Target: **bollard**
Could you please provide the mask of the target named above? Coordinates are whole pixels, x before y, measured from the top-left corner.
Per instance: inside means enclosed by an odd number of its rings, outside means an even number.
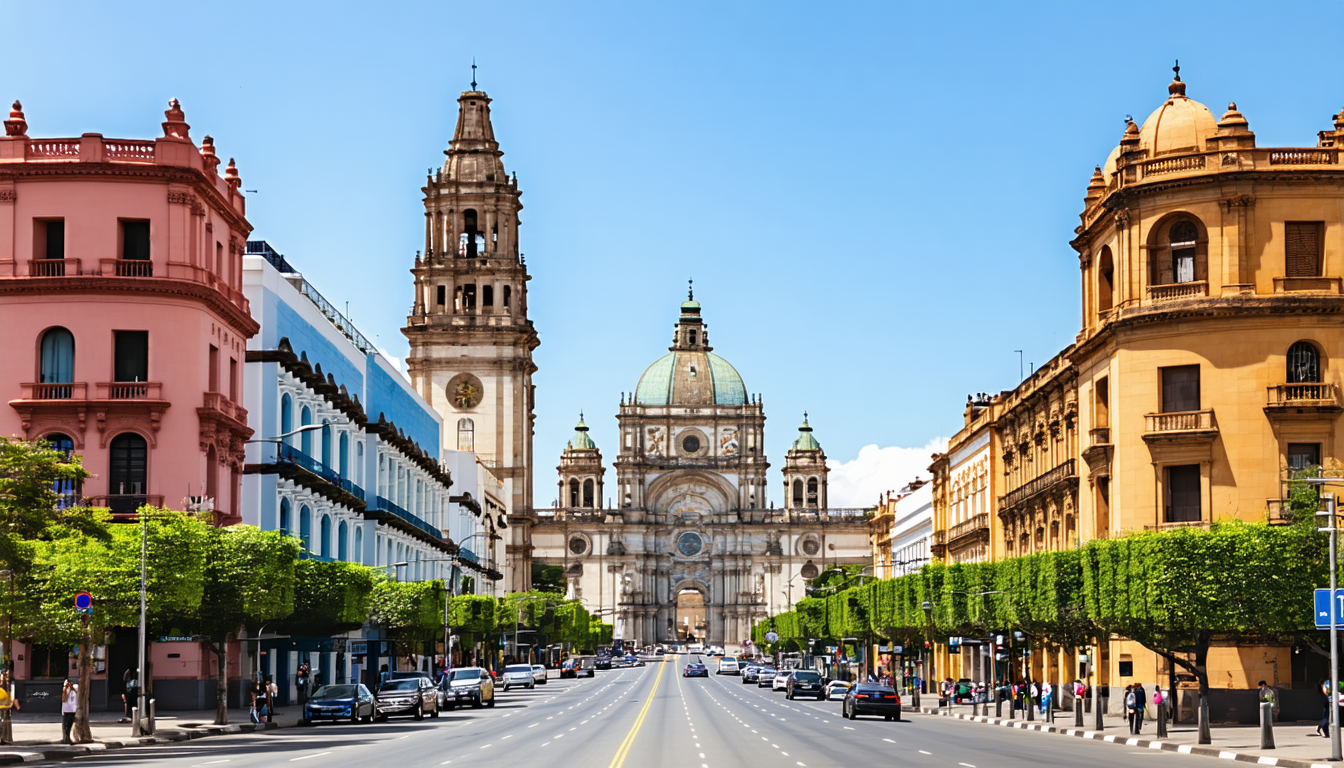
[[[1209,708],[1207,698],[1201,695],[1198,707],[1198,743],[1202,745],[1211,744],[1212,742],[1209,718]]]
[[[1260,745],[1261,749],[1275,749],[1273,730],[1273,702],[1261,702],[1260,707],[1261,741]]]
[[[1082,697],[1075,697],[1074,703],[1075,727],[1080,729],[1084,727],[1084,703]]]
[[[1026,710],[1026,719],[1029,721],[1034,721],[1035,717],[1036,701],[1029,696],[1025,699],[1024,703]]]
[[[137,737],[142,735],[140,728],[139,707],[131,707],[131,737]]]
[[[148,699],[148,726],[146,731],[149,735],[153,735],[155,732],[156,699]]]
[[[1160,738],[1168,738],[1167,721],[1166,701],[1156,704],[1157,712],[1157,736]]]
[[[1104,708],[1101,704],[1102,700],[1098,694],[1093,709],[1095,720],[1094,730],[1099,732],[1104,730]]]
[[[1002,710],[1003,698],[1000,691],[996,690],[994,694],[995,696],[995,717],[1001,719],[1002,717]]]

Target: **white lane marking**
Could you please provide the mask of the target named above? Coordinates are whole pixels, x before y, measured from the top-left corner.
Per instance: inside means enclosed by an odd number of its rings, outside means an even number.
[[[787,752],[781,752],[781,755],[785,756],[789,756]]]
[[[290,760],[291,762],[296,761],[305,760],[311,758],[319,757],[331,754],[331,751],[324,752],[293,758]]]
[[[440,764],[441,766],[450,764],[453,761],[451,760],[447,760]]]
[[[963,762],[961,762],[957,765],[964,767],[962,768],[975,768],[975,766],[971,764]]]
[[[931,752],[930,752],[923,750],[918,750],[921,754],[930,755],[931,755]]]
[[[896,743],[895,741],[889,738],[884,738],[883,741],[885,742],[892,743]]]
[[[483,749],[488,748],[492,746],[492,744],[487,744],[482,746],[478,749]]]
[[[535,727],[540,724],[538,723],[534,723],[528,726],[526,727],[528,728]]]
[[[552,742],[547,742],[541,745],[543,747],[548,745]]]
[[[515,734],[511,734],[503,736],[501,740],[509,738],[510,738]]]
[[[842,727],[847,730],[856,730],[852,727],[846,726]]]

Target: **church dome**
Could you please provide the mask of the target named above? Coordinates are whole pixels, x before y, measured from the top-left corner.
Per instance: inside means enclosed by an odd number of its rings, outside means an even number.
[[[1203,151],[1206,140],[1218,133],[1218,122],[1206,105],[1185,97],[1185,85],[1178,76],[1169,86],[1169,98],[1145,120],[1140,130],[1140,147],[1148,150],[1149,158],[1176,153],[1185,153]]]
[[[635,403],[641,405],[744,405],[746,401],[746,390],[741,376],[727,360],[706,350],[677,349],[660,358],[647,368],[640,379],[635,392]]]
[[[581,413],[580,419],[575,428],[575,433],[569,442],[567,448],[574,450],[595,450],[597,447],[589,435],[589,428],[586,424]]]
[[[792,444],[792,450],[805,451],[817,451],[821,450],[821,446],[812,434],[813,430],[810,426],[806,414],[802,424],[799,428],[799,436]]]

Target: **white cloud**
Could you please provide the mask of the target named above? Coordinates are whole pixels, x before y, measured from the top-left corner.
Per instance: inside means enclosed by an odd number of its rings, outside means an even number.
[[[929,467],[932,454],[947,450],[948,438],[938,436],[921,448],[907,448],[895,446],[880,448],[874,444],[863,447],[855,459],[842,463],[832,459],[828,460],[829,473],[828,502],[831,507],[865,507],[874,505],[880,496],[889,490],[898,490],[917,477],[930,478]]]

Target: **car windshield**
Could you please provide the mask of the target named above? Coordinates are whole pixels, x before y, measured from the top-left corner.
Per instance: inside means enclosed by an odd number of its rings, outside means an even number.
[[[322,699],[351,698],[356,695],[356,688],[352,685],[329,685],[319,688],[311,697],[315,699]]]
[[[506,673],[520,673],[531,674],[532,670],[532,667],[528,665],[510,665],[505,668]]]
[[[542,665],[534,665],[530,668],[534,671],[545,671],[545,667]]]
[[[419,686],[418,679],[406,679],[404,680],[390,681],[385,683],[380,687],[380,691],[417,690]]]
[[[451,682],[477,680],[481,677],[481,670],[477,669],[461,669],[450,672],[449,679]]]
[[[816,682],[820,680],[820,674],[816,672],[804,671],[797,671],[793,673],[793,678],[795,681]]]

